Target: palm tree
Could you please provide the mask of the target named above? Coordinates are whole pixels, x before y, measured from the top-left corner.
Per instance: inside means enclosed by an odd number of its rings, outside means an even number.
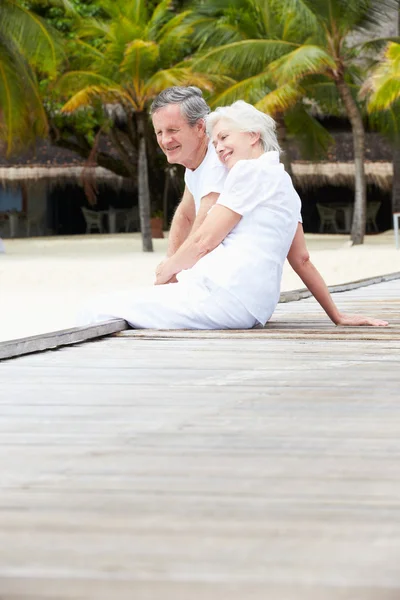
[[[104,19],[87,21],[81,28],[78,42],[79,68],[65,74],[60,81],[60,91],[71,96],[62,109],[66,114],[89,106],[106,108],[108,115],[118,115],[111,119],[106,130],[131,176],[138,178],[140,220],[144,251],[153,251],[150,227],[150,194],[149,190],[146,131],[148,124],[148,107],[156,95],[167,86],[197,84],[204,88],[210,88],[209,78],[204,75],[197,75],[183,62],[178,64],[190,51],[190,35],[193,28],[186,22],[188,11],[177,14],[173,11],[173,0],[163,0],[149,13],[147,0],[99,0],[99,5],[105,15]],[[123,125],[117,128],[116,121]]]
[[[228,72],[236,82],[218,94],[214,94],[210,101],[211,107],[231,103],[238,99],[245,99],[262,109],[261,103],[267,94],[276,90],[276,84],[266,67],[272,61],[298,47],[300,42],[306,42],[309,36],[310,24],[310,14],[301,7],[297,14],[292,11],[282,12],[277,2],[254,0],[220,0],[218,4],[206,1],[198,9],[193,21],[196,31],[195,41],[200,47],[199,57],[195,57],[194,62],[197,68],[207,69],[207,71]],[[298,101],[288,110],[282,110],[275,105],[270,112],[278,123],[278,131],[280,143],[284,150],[282,158],[289,173],[291,169],[289,151],[286,142],[287,134],[295,137],[301,143],[303,155],[312,158],[324,156],[333,139],[328,132],[313,115],[313,106],[305,103],[299,94]],[[337,99],[329,104],[329,110],[337,112]]]
[[[18,0],[2,0],[1,5],[0,32],[0,139],[4,144],[8,154],[22,146],[30,143],[38,137],[47,135],[48,123],[39,90],[38,73],[54,77],[57,72],[57,68],[63,56],[61,43],[56,34],[42,18],[26,7],[26,3]],[[70,11],[71,7],[67,1],[55,0],[42,0],[42,4],[64,5]]]
[[[400,212],[400,43],[391,42],[387,46],[383,58],[372,71],[363,87],[362,94],[368,97],[367,108],[375,125],[392,140],[393,148],[393,175],[392,198],[392,212]]]
[[[352,127],[355,165],[355,206],[351,237],[353,244],[363,244],[366,220],[366,182],[364,166],[365,136],[361,107],[357,100],[357,90],[362,77],[362,71],[360,67],[361,45],[351,38],[351,34],[376,22],[376,11],[382,8],[382,1],[364,0],[244,0],[242,4],[251,4],[257,14],[262,15],[266,23],[278,23],[285,36],[279,35],[279,28],[273,37],[245,39],[230,41],[221,47],[210,50],[202,57],[200,64],[210,69],[217,59],[228,68],[247,70],[247,76],[236,89],[241,91],[249,89],[252,97],[260,97],[256,103],[257,108],[273,114],[282,114],[298,105],[303,97],[319,106],[333,107],[338,98]]]

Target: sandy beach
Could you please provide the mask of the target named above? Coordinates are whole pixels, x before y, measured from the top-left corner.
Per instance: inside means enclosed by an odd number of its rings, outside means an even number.
[[[73,327],[79,308],[95,294],[118,289],[131,289],[143,285],[153,285],[155,266],[164,258],[168,239],[154,240],[154,253],[142,253],[140,234],[119,234],[115,235],[95,235],[4,240],[5,253],[0,253],[0,341],[8,340]],[[400,251],[395,249],[393,232],[389,231],[382,234],[366,236],[364,245],[351,247],[348,235],[307,234],[307,244],[313,261],[329,285],[333,285],[384,274],[400,271]],[[305,287],[286,262],[282,284],[282,292]],[[340,307],[340,294],[334,299]]]

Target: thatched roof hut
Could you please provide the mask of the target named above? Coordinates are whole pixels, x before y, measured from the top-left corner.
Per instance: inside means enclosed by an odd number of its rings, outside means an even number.
[[[73,182],[79,185],[85,177],[100,183],[106,183],[119,188],[129,185],[129,180],[115,174],[107,169],[100,167],[77,166],[73,165],[60,166],[48,165],[50,166],[33,165],[25,166],[0,167],[0,184],[9,185],[16,183],[31,181],[44,181],[49,185],[61,185],[66,182]]]
[[[56,147],[45,141],[37,142],[36,147],[32,150],[10,158],[6,158],[0,154],[0,185],[10,187],[19,183],[40,181],[45,183],[48,187],[63,186],[69,183],[84,186],[89,181],[109,185],[117,189],[126,188],[132,188],[132,181],[128,178],[122,177],[103,167],[88,165],[86,160],[72,150]],[[112,157],[112,147],[103,148]]]
[[[318,162],[314,163],[306,162],[292,162],[293,179],[295,186],[301,189],[307,189],[328,186],[333,186],[354,187],[355,175],[355,171],[354,162]],[[364,164],[367,184],[376,186],[384,191],[389,192],[392,186],[393,170],[393,165],[389,162],[368,162]]]
[[[85,182],[96,182],[96,184],[106,184],[116,189],[132,189],[132,181],[100,166],[87,166],[84,159],[72,151],[52,146],[47,142],[41,142],[37,146],[34,154],[27,154],[8,160],[0,156],[0,185],[11,186],[23,182],[43,181],[49,187],[64,185],[70,183],[85,186]],[[353,144],[351,131],[333,132],[335,143],[329,153],[329,161],[319,161],[313,162],[301,160],[301,152],[296,141],[290,143],[289,148],[295,185],[301,190],[322,187],[327,185],[353,187],[355,178],[353,156]],[[386,192],[390,190],[393,176],[392,153],[389,143],[378,133],[366,133],[366,173],[367,183],[376,186]],[[112,148],[107,149],[111,154]]]

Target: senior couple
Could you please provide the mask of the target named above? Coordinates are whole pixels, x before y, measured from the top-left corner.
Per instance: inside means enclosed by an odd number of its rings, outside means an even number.
[[[132,328],[179,329],[246,329],[265,324],[270,318],[278,302],[283,265],[286,258],[333,322],[338,325],[360,325],[383,326],[387,322],[362,316],[342,314],[335,305],[321,276],[309,259],[302,226],[300,199],[278,158],[280,151],[273,119],[241,100],[211,113],[199,89],[191,86],[167,88],[155,99],[151,107],[151,115],[158,144],[167,157],[168,162],[185,166],[185,190],[172,222],[169,235],[167,257],[156,269],[156,286],[125,292],[115,292],[99,298],[82,314],[81,323],[97,322],[115,318],[125,319]]]

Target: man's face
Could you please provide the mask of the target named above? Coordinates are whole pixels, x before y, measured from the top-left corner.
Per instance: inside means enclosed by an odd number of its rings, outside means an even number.
[[[153,115],[152,119],[159,146],[165,154],[169,163],[180,164],[188,168],[195,169],[201,162],[204,157],[203,150],[206,139],[205,127],[203,121],[197,122],[194,126],[190,126],[185,117],[181,114],[181,110],[179,104],[172,104],[156,111]]]

